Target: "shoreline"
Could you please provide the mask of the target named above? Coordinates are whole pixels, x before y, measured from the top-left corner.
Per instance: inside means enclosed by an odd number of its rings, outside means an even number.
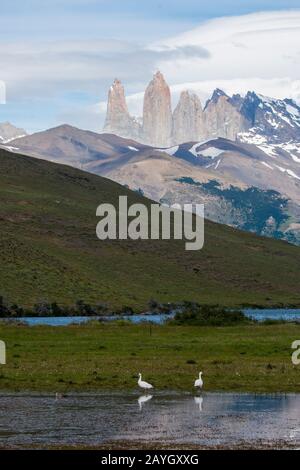
[[[76,317],[90,319],[102,319],[117,317],[123,317],[125,318],[133,316],[158,316],[162,315],[171,316],[175,313],[171,311],[167,312],[165,311],[153,312],[147,311],[135,312],[135,311],[131,313],[123,312],[109,312],[104,314],[86,315],[73,313],[70,315],[39,315],[32,313],[27,315],[7,316],[6,317],[2,316],[0,318],[0,322],[3,321],[16,320],[16,321],[28,318],[61,318]],[[300,304],[294,305],[289,304],[285,305],[280,304],[276,305],[254,305],[243,304],[241,305],[233,305],[228,306],[224,305],[219,306],[223,308],[229,310],[238,309],[242,311],[249,310],[262,310],[260,311],[269,310],[300,310]],[[212,304],[211,307],[216,306]],[[209,304],[206,305],[210,306]]]
[[[252,442],[244,441],[236,444],[204,445],[192,443],[170,443],[154,442],[132,441],[112,441],[91,446],[85,445],[52,445],[28,446],[24,445],[12,446],[0,446],[0,450],[48,450],[57,451],[64,450],[75,451],[79,450],[88,451],[97,451],[106,450],[110,451],[127,450],[193,450],[198,451],[221,450],[298,450],[300,446],[299,442],[292,443],[292,442],[281,440],[259,441]]]
[[[167,396],[172,398],[177,397],[198,397],[207,398],[207,394],[212,395],[233,396],[253,396],[256,398],[270,397],[274,398],[285,397],[296,397],[300,395],[300,390],[292,392],[280,391],[258,391],[260,392],[245,390],[222,390],[214,389],[198,391],[196,389],[188,390],[182,390],[154,389],[154,387],[151,391],[153,398],[159,398]],[[110,389],[106,389],[72,390],[62,396],[61,400],[72,398],[80,398],[87,397],[100,398],[107,397],[111,398],[123,396],[125,392],[130,398],[135,399],[142,395],[146,395],[148,393],[139,388],[123,389]],[[1,389],[0,387],[0,398],[10,397],[11,396],[23,398],[55,398],[55,390],[21,390]]]

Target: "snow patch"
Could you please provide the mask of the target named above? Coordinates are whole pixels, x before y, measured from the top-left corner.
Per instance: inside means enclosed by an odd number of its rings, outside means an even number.
[[[254,127],[248,132],[240,133],[239,136],[240,141],[246,143],[255,145],[261,150],[265,152],[269,157],[275,158],[279,156],[278,151],[279,149],[284,151],[288,153],[294,162],[300,163],[300,142],[285,142],[278,144],[268,144],[267,138],[259,134],[256,134]]]
[[[295,105],[295,107],[289,104],[286,104],[286,108],[287,112],[297,118],[298,117],[300,117],[300,115],[299,111],[296,107]]]
[[[267,141],[266,137],[263,136],[255,133],[254,128],[251,133],[251,128],[249,132],[239,133],[238,136],[242,142],[248,143],[250,144],[257,145],[257,146],[262,144],[267,143]]]
[[[221,159],[219,159],[215,167],[215,170],[218,168],[221,161]]]
[[[284,168],[278,165],[275,166],[283,173],[287,173],[290,176],[299,180],[300,180],[300,177],[293,172],[292,170]]]
[[[275,169],[273,167],[266,162],[262,161],[261,163],[268,168],[272,170]]]
[[[286,170],[289,175],[290,176],[291,176],[299,180],[300,180],[300,176],[299,178],[292,170],[288,169]]]
[[[222,149],[217,148],[213,147],[208,147],[208,148],[202,151],[200,151],[200,154],[205,157],[214,158],[219,157],[223,152],[224,154],[224,150]]]
[[[20,150],[21,149],[11,146],[6,146],[6,145],[1,148],[5,148],[5,150],[7,150],[11,152],[15,152]]]
[[[7,140],[3,140],[2,136],[1,138],[5,144],[18,139],[25,137],[27,137],[27,135],[25,134],[21,134],[23,135],[18,135],[14,137]]]
[[[258,145],[258,148],[268,155],[269,156],[273,158],[275,157],[276,159],[277,154],[275,150],[274,151],[274,146],[265,144],[266,145]]]
[[[295,155],[291,154],[292,159],[297,163],[300,163],[300,158],[299,158]]]
[[[201,146],[210,141],[210,139],[200,142],[197,143],[192,146],[189,150],[189,152],[193,154],[195,157],[199,157],[197,156],[202,152],[197,152],[196,149]]]
[[[156,149],[154,150],[164,152],[170,155],[171,156],[172,156],[178,151],[179,147],[180,146],[175,146],[173,147],[161,149]]]

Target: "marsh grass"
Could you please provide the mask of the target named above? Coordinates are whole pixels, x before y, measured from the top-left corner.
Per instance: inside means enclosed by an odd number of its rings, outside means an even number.
[[[300,367],[294,366],[291,361],[291,342],[300,338],[300,326],[293,324],[227,326],[223,327],[209,327],[165,325],[161,326],[144,324],[136,325],[124,322],[102,323],[94,322],[90,324],[61,327],[38,326],[32,327],[18,325],[0,324],[0,338],[6,342],[7,350],[7,365],[1,367],[0,390],[16,390],[59,391],[63,392],[114,389],[136,390],[137,373],[142,371],[146,379],[155,385],[155,389],[168,389],[192,391],[194,380],[200,370],[204,371],[205,390],[243,391],[264,392],[299,392]]]

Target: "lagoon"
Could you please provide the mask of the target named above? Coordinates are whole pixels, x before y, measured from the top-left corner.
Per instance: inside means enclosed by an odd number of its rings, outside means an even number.
[[[66,326],[72,324],[78,324],[86,322],[92,319],[98,319],[104,321],[127,320],[137,324],[143,322],[151,322],[157,324],[163,324],[167,319],[172,318],[173,314],[139,314],[135,315],[119,315],[95,317],[76,316],[62,317],[27,317],[17,318],[16,320],[22,321],[31,326],[39,325],[58,326]],[[241,309],[248,316],[258,321],[271,320],[278,320],[282,319],[286,321],[300,321],[300,309]]]

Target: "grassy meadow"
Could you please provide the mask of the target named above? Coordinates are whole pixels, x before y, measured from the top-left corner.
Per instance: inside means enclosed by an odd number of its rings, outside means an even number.
[[[168,389],[192,391],[194,381],[200,369],[204,372],[205,390],[269,392],[299,392],[300,382],[300,366],[294,366],[291,361],[291,343],[300,337],[300,325],[290,324],[262,325],[251,325],[227,327],[208,327],[141,324],[137,325],[120,322],[105,323],[91,322],[85,325],[58,327],[39,326],[33,327],[0,323],[0,338],[6,342],[7,352],[7,364],[0,366],[0,390],[30,390],[68,393],[74,391],[96,391],[113,389],[122,390],[133,390],[137,388],[137,373],[142,372],[145,379],[153,383],[156,389]]]

